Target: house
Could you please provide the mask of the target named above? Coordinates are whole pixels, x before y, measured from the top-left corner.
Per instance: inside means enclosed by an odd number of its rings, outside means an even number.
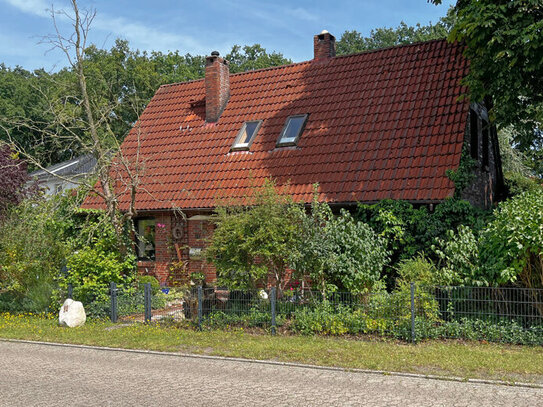
[[[43,190],[46,196],[50,196],[78,187],[78,181],[82,181],[93,174],[97,162],[95,157],[90,154],[86,154],[67,161],[62,162],[46,168],[45,170],[39,170],[35,171],[30,174],[31,182],[37,181],[40,186]]]
[[[335,37],[324,31],[314,37],[314,58],[310,61],[230,75],[227,61],[214,52],[206,58],[205,79],[161,86],[141,116],[137,126],[121,144],[125,157],[143,156],[145,172],[135,201],[139,216],[135,223],[139,233],[147,238],[138,245],[140,271],[155,274],[161,282],[169,282],[171,261],[181,257],[190,272],[205,272],[209,282],[215,278],[214,269],[199,256],[213,228],[208,218],[220,198],[241,198],[254,186],[271,177],[281,184],[289,183],[289,191],[297,201],[311,202],[314,183],[319,183],[319,199],[335,207],[350,207],[359,202],[372,203],[389,197],[431,207],[456,193],[455,185],[447,175],[448,170],[458,170],[463,155],[474,159],[474,181],[461,194],[479,206],[489,207],[499,197],[503,186],[496,132],[490,124],[484,104],[471,104],[460,97],[465,91],[460,81],[469,68],[460,44],[437,40],[344,56],[335,56]],[[84,206],[97,208],[99,201],[90,196]],[[120,200],[120,208],[127,208],[129,195]],[[180,208],[187,217],[176,216],[173,208]]]

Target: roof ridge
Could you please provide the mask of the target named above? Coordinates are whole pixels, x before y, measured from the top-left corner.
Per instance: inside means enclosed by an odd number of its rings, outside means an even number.
[[[447,38],[442,38],[440,39],[436,39],[396,45],[388,47],[368,50],[350,54],[340,55],[330,58],[330,60],[345,58],[355,56],[368,54],[387,51],[391,49],[410,47],[435,42],[445,42],[449,44],[453,44],[447,41]],[[266,71],[283,68],[287,68],[304,64],[311,64],[315,59],[310,60],[296,62],[289,64],[282,65],[245,71],[230,74],[230,77],[252,73]],[[164,84],[159,87],[160,88],[203,81],[206,78],[200,78],[187,81],[170,83],[171,84]]]

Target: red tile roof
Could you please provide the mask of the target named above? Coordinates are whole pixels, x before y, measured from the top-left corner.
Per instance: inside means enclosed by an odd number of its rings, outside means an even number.
[[[230,75],[230,99],[218,122],[210,125],[205,122],[205,101],[204,80],[161,86],[140,117],[140,126],[132,130],[121,146],[126,157],[135,155],[139,139],[145,170],[136,206],[140,210],[153,210],[177,207],[184,209],[214,207],[221,197],[244,197],[251,185],[258,185],[271,176],[280,184],[290,182],[290,192],[296,200],[311,201],[313,184],[319,182],[320,199],[331,203],[372,202],[387,198],[408,200],[414,202],[437,202],[453,195],[455,185],[446,177],[446,170],[458,168],[468,112],[468,101],[457,101],[464,90],[459,81],[467,71],[468,64],[459,45],[440,40],[315,61]],[[308,121],[296,147],[275,148],[276,142],[288,115],[309,113]],[[244,121],[264,120],[249,152],[229,152]],[[89,198],[84,206],[97,207],[97,199]],[[121,198],[121,208],[127,208],[127,195]]]

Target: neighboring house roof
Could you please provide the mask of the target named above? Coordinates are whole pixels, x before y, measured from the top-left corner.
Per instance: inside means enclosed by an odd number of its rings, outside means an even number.
[[[462,55],[462,46],[438,40],[344,56],[308,61],[290,65],[230,75],[230,98],[217,123],[205,123],[205,80],[161,86],[141,116],[138,127],[133,129],[121,146],[126,158],[134,157],[139,147],[145,164],[145,174],[141,181],[142,190],[137,194],[136,207],[140,210],[156,210],[177,207],[184,209],[215,207],[219,198],[245,197],[251,186],[260,185],[270,176],[280,184],[289,183],[288,190],[296,200],[308,202],[312,199],[314,183],[319,183],[319,199],[331,203],[373,202],[388,198],[424,203],[438,202],[452,195],[455,187],[445,172],[459,166],[469,108],[468,100],[458,100],[465,90],[459,81],[467,73],[468,63]],[[276,143],[287,118],[297,114],[309,114],[305,128],[295,147],[276,148]],[[241,126],[251,119],[264,121],[248,151],[230,152]],[[99,199],[90,197],[86,202],[87,207],[98,207]],[[119,201],[125,209],[129,198],[127,194]]]
[[[30,177],[38,180],[39,181],[44,181],[52,179],[57,179],[62,182],[61,178],[56,178],[55,175],[70,178],[87,175],[93,172],[96,165],[96,159],[93,155],[89,154],[74,158],[74,159],[62,162],[46,168],[47,171],[42,170],[38,170],[31,173]]]

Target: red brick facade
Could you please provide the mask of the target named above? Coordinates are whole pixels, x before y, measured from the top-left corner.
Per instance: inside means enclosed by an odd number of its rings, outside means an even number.
[[[161,284],[172,285],[188,281],[189,276],[193,273],[198,272],[204,273],[206,277],[206,282],[211,284],[215,282],[216,276],[214,266],[205,261],[202,255],[207,239],[211,237],[213,232],[213,225],[209,218],[209,213],[188,212],[183,216],[170,212],[159,212],[146,215],[146,217],[155,217],[155,261],[143,260],[138,261],[138,273],[156,276]]]

